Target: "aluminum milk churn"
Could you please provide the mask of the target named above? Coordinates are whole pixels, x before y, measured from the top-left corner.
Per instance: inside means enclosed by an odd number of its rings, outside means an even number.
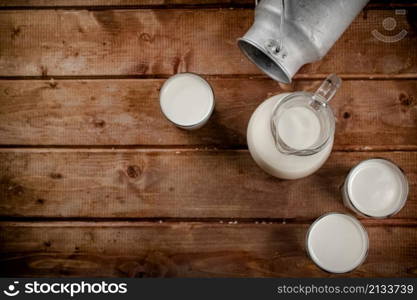
[[[275,80],[285,83],[289,83],[294,75],[303,65],[321,59],[338,39],[366,4],[369,0],[260,0],[255,11],[255,20],[252,26],[244,36],[238,40],[238,44],[243,53],[264,72]]]

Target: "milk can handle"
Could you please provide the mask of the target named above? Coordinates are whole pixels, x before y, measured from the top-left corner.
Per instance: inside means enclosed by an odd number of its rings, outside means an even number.
[[[267,46],[268,50],[274,54],[275,54],[279,53],[282,49],[284,36],[284,32],[285,14],[285,0],[280,0],[281,4],[280,26],[279,33],[279,41],[270,40]],[[257,6],[260,0],[255,0],[255,6]]]
[[[331,100],[339,88],[341,84],[341,79],[335,74],[330,74],[324,81],[314,94],[314,96],[318,96],[323,99],[327,102]]]

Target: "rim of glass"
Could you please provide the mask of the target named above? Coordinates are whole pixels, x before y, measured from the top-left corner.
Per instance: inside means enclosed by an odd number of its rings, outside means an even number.
[[[284,154],[303,156],[307,156],[312,155],[317,153],[326,147],[331,140],[334,135],[335,131],[335,119],[334,114],[330,106],[324,98],[314,93],[301,91],[298,91],[290,93],[286,96],[276,103],[272,111],[270,125],[276,145],[279,144],[280,148],[285,151]],[[279,138],[276,127],[274,123],[274,117],[278,110],[281,105],[296,97],[300,96],[307,97],[319,102],[330,112],[329,114],[331,119],[329,129],[329,133],[326,139],[318,146],[313,148],[303,149],[295,149],[288,145],[283,140]]]
[[[195,73],[189,72],[185,72],[181,73],[178,73],[168,78],[163,84],[160,90],[159,97],[160,107],[161,111],[167,120],[180,127],[187,128],[192,128],[197,126],[207,121],[207,120],[211,115],[214,109],[215,103],[215,98],[214,91],[210,84],[201,76]],[[209,88],[210,92],[210,108],[200,120],[196,122],[188,123],[181,123],[171,119],[165,111],[161,100],[163,92],[172,81],[179,77],[183,76],[186,75],[190,75],[198,79]]]
[[[309,258],[314,262],[317,267],[326,272],[330,274],[343,274],[348,273],[352,271],[361,266],[366,259],[368,255],[369,249],[369,236],[365,228],[361,222],[354,216],[350,214],[346,213],[334,212],[329,212],[322,215],[315,220],[310,226],[307,232],[305,242],[306,251]],[[366,249],[364,254],[362,258],[358,264],[350,269],[346,271],[342,272],[336,272],[330,271],[321,266],[316,260],[311,253],[308,241],[312,230],[317,223],[322,219],[330,215],[343,215],[348,217],[352,219],[358,226],[361,230],[364,235],[366,245]]]
[[[345,182],[343,186],[344,192],[346,196],[346,199],[354,210],[357,213],[366,217],[370,218],[381,219],[388,218],[396,214],[404,207],[406,203],[408,198],[409,188],[409,183],[406,175],[403,169],[394,162],[392,160],[380,157],[374,157],[363,160],[350,169],[349,173],[346,177]],[[400,204],[396,210],[389,214],[381,216],[373,216],[361,211],[355,204],[352,200],[349,194],[349,187],[348,189],[349,182],[353,174],[358,167],[364,163],[368,162],[373,160],[382,160],[387,162],[393,167],[398,170],[402,177],[402,182],[404,186],[404,190],[402,194],[403,196],[401,200]]]

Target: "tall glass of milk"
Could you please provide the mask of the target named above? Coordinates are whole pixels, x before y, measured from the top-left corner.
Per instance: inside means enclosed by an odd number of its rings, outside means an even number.
[[[332,99],[341,83],[340,78],[333,74],[326,79],[315,93],[303,92],[297,92],[280,94],[267,99],[255,110],[248,124],[247,135],[248,147],[251,154],[257,164],[268,173],[276,177],[284,179],[295,179],[307,176],[319,169],[327,159],[332,149],[335,130],[335,117],[328,102]]]

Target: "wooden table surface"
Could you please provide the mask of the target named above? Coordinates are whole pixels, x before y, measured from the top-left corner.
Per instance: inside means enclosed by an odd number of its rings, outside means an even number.
[[[413,1],[371,1],[322,61],[302,67],[292,85],[282,85],[266,77],[241,54],[235,40],[246,32],[253,20],[253,0],[7,0],[0,3],[0,276],[85,276],[146,277],[169,276],[192,277],[324,277],[337,276],[320,271],[307,256],[304,244],[306,231],[314,219],[329,211],[350,212],[342,205],[339,189],[349,169],[361,160],[372,157],[384,157],[392,160],[405,170],[411,184],[407,205],[394,217],[382,220],[361,219],[369,234],[370,248],[367,260],[357,270],[341,276],[417,277],[417,4]],[[303,180],[283,181],[270,177],[257,167],[248,153],[245,135],[249,116],[264,99],[284,91],[315,90],[328,73],[338,73],[343,79],[343,86],[332,102],[337,119],[336,141],[331,157],[319,171]],[[212,84],[216,97],[216,111],[207,126],[195,132],[181,131],[165,120],[159,109],[158,95],[161,85],[170,75],[187,71],[201,74]],[[406,38],[395,43],[382,43],[371,34],[374,29],[388,36],[407,30]],[[382,21],[388,17],[394,17],[398,25],[391,33],[383,28]],[[406,14],[395,14],[395,9],[406,9]]]

